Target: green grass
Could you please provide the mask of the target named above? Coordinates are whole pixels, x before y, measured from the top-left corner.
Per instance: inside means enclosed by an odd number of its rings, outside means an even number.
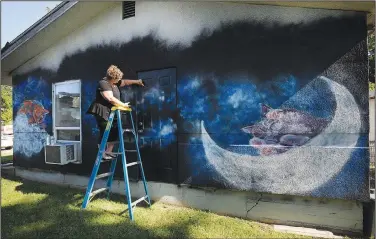
[[[9,163],[13,161],[13,153],[10,151],[1,151],[1,162],[2,164]]]
[[[2,230],[2,238],[51,238],[55,239],[60,238],[302,238],[302,236],[291,234],[275,232],[271,226],[241,219],[222,216],[207,212],[157,203],[153,204],[151,208],[137,207],[134,212],[135,216],[135,222],[131,222],[128,218],[128,213],[123,213],[126,207],[124,196],[112,195],[110,201],[103,198],[94,199],[85,211],[80,209],[83,197],[83,191],[13,178],[2,178],[1,186],[2,210],[1,226]]]

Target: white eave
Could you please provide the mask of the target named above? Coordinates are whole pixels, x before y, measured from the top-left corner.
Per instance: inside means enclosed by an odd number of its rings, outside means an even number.
[[[328,0],[329,1],[255,1],[250,3],[255,4],[260,4],[280,6],[293,7],[309,8],[322,9],[341,10],[345,11],[349,11],[366,12],[367,14],[367,26],[370,27],[375,25],[375,1],[370,0],[368,1],[340,1],[336,0],[332,1]]]
[[[12,85],[12,72],[19,67],[49,48],[54,44],[88,22],[93,18],[110,7],[114,6],[117,2],[110,1],[92,2],[78,1],[80,2],[63,2],[52,10],[41,19],[26,30],[11,42],[6,45],[1,51],[1,84]],[[374,26],[374,16],[375,2],[357,1],[352,2],[346,1],[296,1],[292,2],[282,1],[258,1],[250,2],[238,1],[242,3],[261,4],[295,7],[314,8],[343,10],[368,12],[367,25]],[[238,2],[233,0],[225,1],[228,2]]]

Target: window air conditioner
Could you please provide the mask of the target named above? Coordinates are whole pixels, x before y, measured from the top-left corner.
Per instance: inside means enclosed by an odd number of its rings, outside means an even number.
[[[78,145],[80,144],[70,143],[56,143],[58,144],[46,145],[45,146],[45,163],[48,164],[53,164],[64,165],[73,162],[77,161],[78,157]]]

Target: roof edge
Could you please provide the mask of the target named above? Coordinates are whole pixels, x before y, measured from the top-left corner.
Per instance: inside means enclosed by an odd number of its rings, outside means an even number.
[[[69,1],[64,1],[58,5],[40,19],[20,34],[14,39],[9,43],[7,42],[3,48],[1,50],[1,60],[2,60],[27,41],[50,24],[61,16],[67,11],[79,2],[77,1],[73,2]]]

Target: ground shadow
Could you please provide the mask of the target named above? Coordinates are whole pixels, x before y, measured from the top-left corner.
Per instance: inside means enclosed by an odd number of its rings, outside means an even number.
[[[149,227],[140,219],[133,222],[129,220],[128,214],[121,216],[115,212],[107,214],[111,209],[105,211],[93,209],[94,210],[84,210],[80,209],[81,204],[83,197],[83,192],[77,189],[67,188],[24,180],[10,176],[5,176],[10,180],[23,183],[15,189],[32,197],[38,194],[42,194],[47,195],[42,199],[31,202],[20,201],[13,205],[2,207],[2,238],[99,238],[189,238],[189,226],[197,220],[193,217],[175,221],[171,224],[158,227]],[[112,195],[110,199],[119,202],[124,202],[124,196]]]

